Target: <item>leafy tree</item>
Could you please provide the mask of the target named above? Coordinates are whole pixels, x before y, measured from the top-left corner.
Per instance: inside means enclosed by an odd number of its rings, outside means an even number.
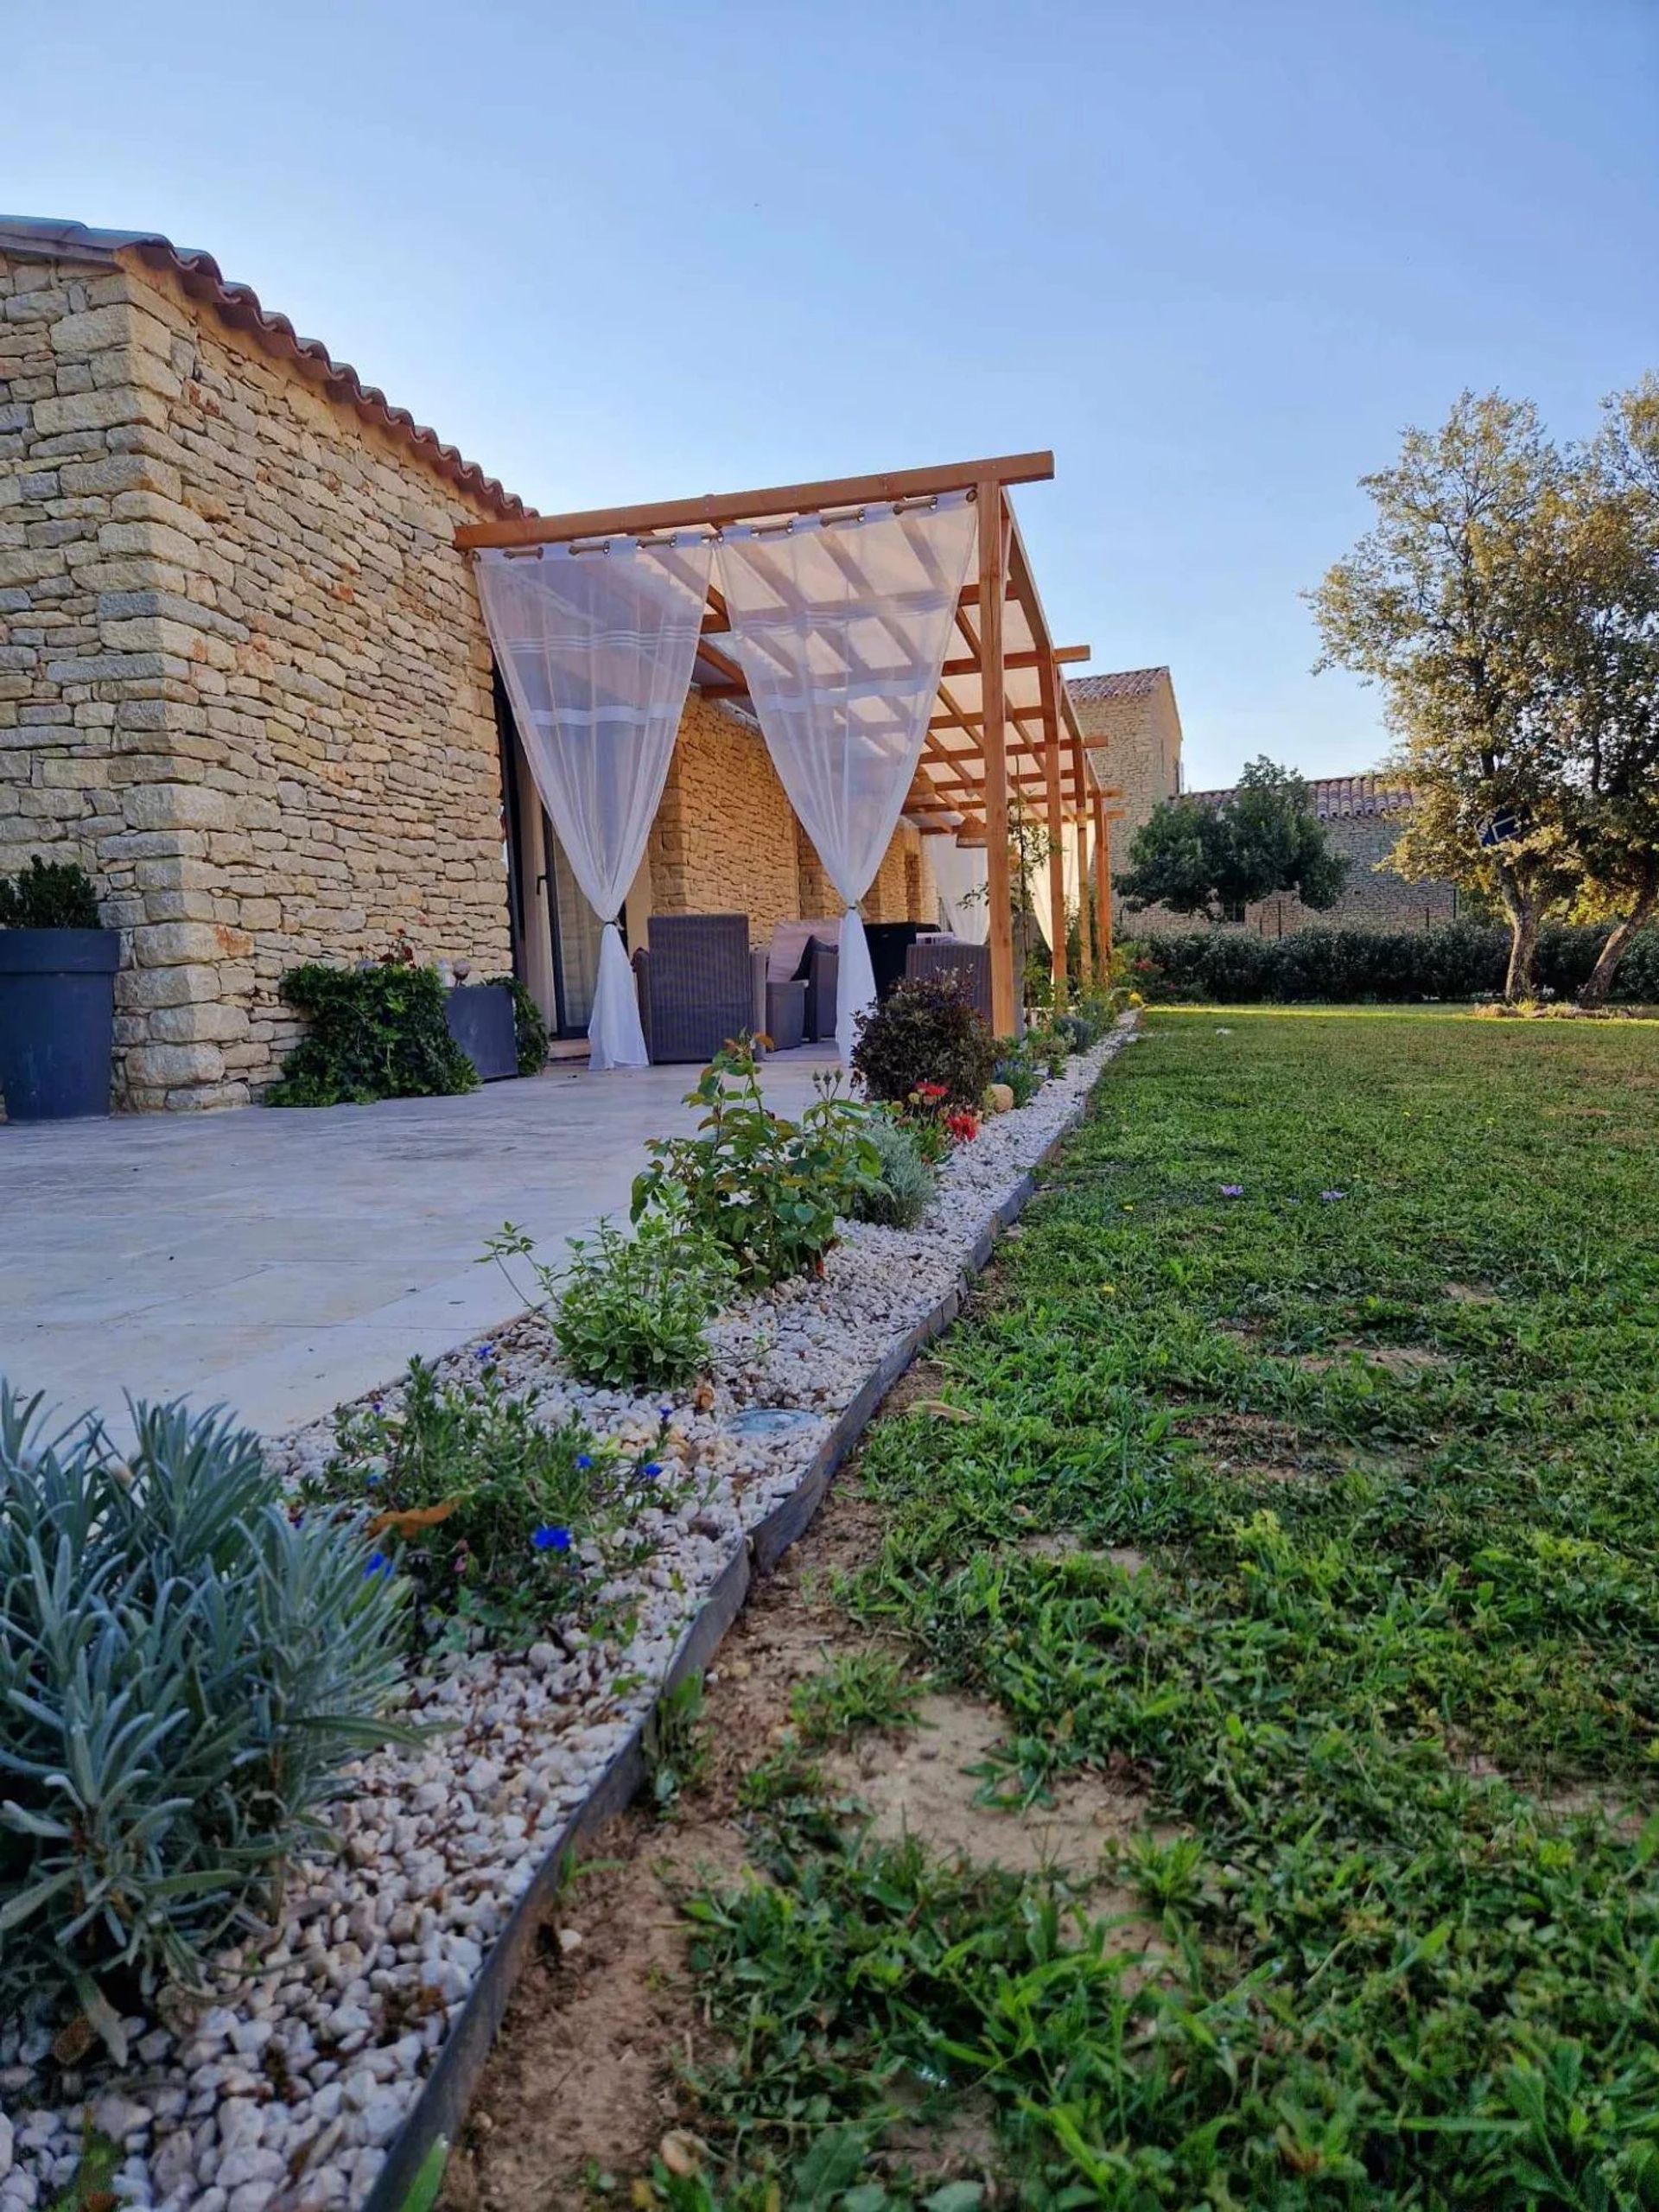
[[[1395,761],[1418,796],[1392,862],[1407,877],[1448,876],[1502,910],[1512,932],[1505,995],[1523,996],[1533,988],[1538,931],[1547,914],[1574,905],[1614,921],[1603,964],[1586,988],[1591,1004],[1604,996],[1626,941],[1659,899],[1659,794],[1654,791],[1655,564],[1659,535],[1653,520],[1659,395],[1650,383],[1611,405],[1607,429],[1591,448],[1557,450],[1530,404],[1465,392],[1438,433],[1408,430],[1395,466],[1363,480],[1376,511],[1373,527],[1311,596],[1325,646],[1320,665],[1341,664],[1382,685],[1399,745]]]
[[[1558,589],[1552,657],[1563,828],[1582,874],[1573,918],[1611,924],[1595,969],[1577,995],[1583,1007],[1602,1006],[1630,940],[1659,909],[1659,378],[1649,376],[1641,385],[1607,402],[1603,432],[1579,463]]]
[[[1247,905],[1280,892],[1295,892],[1306,907],[1324,911],[1334,903],[1346,878],[1347,862],[1332,852],[1313,808],[1307,785],[1300,777],[1262,757],[1245,766],[1235,791],[1219,806],[1189,798],[1164,801],[1137,832],[1130,848],[1129,868],[1114,878],[1131,912],[1158,903],[1180,913],[1204,913],[1214,922],[1240,914]]]

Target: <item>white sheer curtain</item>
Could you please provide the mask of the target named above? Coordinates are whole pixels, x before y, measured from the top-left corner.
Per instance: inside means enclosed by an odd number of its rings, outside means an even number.
[[[619,539],[595,551],[548,545],[532,558],[486,550],[477,563],[480,590],[494,652],[537,787],[582,890],[603,924],[589,1034],[591,1068],[642,1067],[648,1063],[634,982],[617,921],[644,853],[689,690],[707,597],[713,540],[695,537],[684,543],[642,548]]]
[[[926,734],[960,592],[976,541],[975,510],[963,493],[912,507],[878,507],[847,522],[807,518],[775,531],[761,525],[727,532],[719,552],[719,574],[729,614],[732,643],[780,780],[842,900],[836,1034],[843,1063],[850,1058],[858,1014],[874,1000],[874,971],[856,904],[871,885],[897,824]]]
[[[959,846],[953,835],[932,835],[926,840],[938,893],[942,927],[968,943],[984,944],[988,939],[988,849]]]
[[[1054,942],[1055,919],[1052,909],[1050,861],[1046,851],[1027,869],[1026,882],[1032,909],[1051,949]],[[1081,912],[1080,892],[1082,888],[1078,868],[1075,824],[1067,820],[1054,834],[1060,839],[1063,864],[1063,891],[1068,914]],[[1049,832],[1046,816],[1039,818],[1045,835]],[[1059,926],[1065,927],[1065,917],[1060,917]]]

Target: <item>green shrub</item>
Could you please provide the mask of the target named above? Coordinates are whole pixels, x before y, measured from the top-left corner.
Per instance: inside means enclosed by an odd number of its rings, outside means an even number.
[[[1052,1027],[1067,1039],[1071,1052],[1083,1053],[1090,1050],[1098,1042],[1105,1024],[1092,1013],[1080,1008],[1076,1011],[1062,1014],[1055,1017]]]
[[[1509,957],[1509,931],[1485,925],[1462,922],[1420,931],[1309,929],[1274,940],[1224,928],[1148,937],[1128,944],[1131,981],[1147,1000],[1230,1003],[1466,1001],[1503,991]],[[1599,929],[1560,925],[1540,932],[1537,978],[1541,994],[1571,999],[1590,975],[1605,934]],[[1625,1003],[1659,1001],[1659,931],[1647,931],[1635,938],[1615,979],[1614,998]]]
[[[35,929],[96,929],[100,926],[94,887],[85,869],[75,862],[48,862],[36,854],[15,877],[0,876],[0,928]]]
[[[977,1107],[991,1076],[996,1049],[989,1027],[953,981],[918,980],[905,981],[861,1016],[851,1064],[870,1099],[903,1106],[923,1084],[933,1084],[944,1086],[944,1107]]]
[[[709,1363],[707,1323],[728,1300],[736,1280],[737,1268],[726,1245],[691,1222],[683,1192],[664,1182],[652,1211],[642,1217],[632,1236],[602,1219],[593,1239],[569,1238],[568,1264],[562,1269],[536,1261],[531,1240],[510,1223],[486,1245],[486,1256],[499,1261],[512,1282],[511,1260],[526,1261],[540,1281],[541,1298],[529,1302],[551,1309],[551,1327],[563,1353],[578,1378],[593,1384],[626,1389],[655,1389],[688,1382]]]
[[[885,1113],[872,1113],[864,1131],[878,1159],[877,1179],[873,1187],[860,1191],[853,1203],[855,1219],[899,1229],[915,1226],[922,1219],[936,1188],[935,1176],[925,1156],[914,1128]]]
[[[283,997],[310,1018],[309,1033],[285,1057],[283,1077],[264,1094],[268,1106],[310,1107],[405,1096],[451,1095],[476,1090],[480,1080],[472,1061],[450,1036],[446,1022],[444,988],[434,969],[389,959],[365,969],[344,969],[312,962],[287,971],[281,982]]]
[[[256,1437],[216,1414],[193,1415],[179,1406],[136,1408],[137,1443],[124,1461],[94,1423],[44,1442],[36,1410],[0,1386],[0,2018],[16,2018],[26,2001],[73,1999],[120,2054],[119,2015],[167,1980],[198,1984],[207,1955],[248,1927],[289,1857],[318,1836],[317,1813],[340,1789],[346,1764],[397,1732],[379,1719],[397,1683],[402,1585],[366,1573],[363,1529],[340,1514],[292,1516]]]
[[[301,1488],[307,1504],[371,1506],[376,1560],[402,1569],[412,1587],[414,1642],[464,1647],[478,1631],[486,1642],[524,1644],[580,1604],[584,1592],[578,1548],[586,1539],[613,1537],[664,1470],[650,1454],[630,1459],[576,1421],[539,1421],[535,1393],[515,1398],[503,1389],[490,1345],[479,1347],[477,1380],[443,1382],[434,1365],[414,1357],[406,1370],[401,1408],[391,1411],[378,1400],[337,1416],[335,1452],[326,1468]]]
[[[850,1213],[860,1194],[875,1181],[879,1168],[862,1109],[820,1077],[818,1096],[797,1124],[765,1106],[754,1052],[741,1043],[718,1053],[684,1103],[703,1109],[696,1136],[652,1140],[646,1147],[652,1161],[633,1184],[632,1213],[635,1224],[666,1207],[685,1220],[727,1249],[746,1283],[763,1286],[817,1267],[834,1240],[836,1217]]]
[[[524,984],[511,973],[491,977],[490,982],[508,989],[513,1001],[517,1068],[520,1077],[538,1074],[546,1065],[550,1035],[539,1007]]]

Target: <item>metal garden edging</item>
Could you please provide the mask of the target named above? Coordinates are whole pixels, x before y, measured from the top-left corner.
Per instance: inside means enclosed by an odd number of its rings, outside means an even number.
[[[743,1606],[754,1574],[769,1573],[810,1525],[834,1478],[885,1398],[917,1356],[956,1320],[972,1279],[983,1269],[999,1238],[1029,1204],[1041,1171],[1083,1121],[1094,1090],[1092,1084],[979,1232],[950,1291],[889,1350],[836,1421],[796,1488],[758,1522],[717,1578],[698,1613],[684,1630],[652,1706],[641,1716],[587,1797],[561,1829],[492,1948],[428,2078],[396,2136],[359,2212],[401,2212],[423,2163],[439,2139],[454,2140],[478,2085],[513,1989],[531,1954],[537,1932],[563,1881],[568,1864],[588,1835],[626,1808],[646,1777],[645,1738],[662,1699],[690,1676],[705,1670]],[[1126,1037],[1134,1023],[1119,1024]]]

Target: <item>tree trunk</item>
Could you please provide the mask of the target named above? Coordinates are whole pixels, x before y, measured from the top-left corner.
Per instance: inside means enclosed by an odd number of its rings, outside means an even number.
[[[1537,901],[1512,893],[1505,900],[1513,936],[1504,993],[1505,1001],[1510,1004],[1532,996],[1540,918]]]
[[[1613,926],[1603,945],[1592,974],[1577,994],[1576,1002],[1581,1009],[1592,1010],[1605,1007],[1614,976],[1631,939],[1651,916],[1659,902],[1659,882],[1654,882],[1642,894],[1630,913]]]

